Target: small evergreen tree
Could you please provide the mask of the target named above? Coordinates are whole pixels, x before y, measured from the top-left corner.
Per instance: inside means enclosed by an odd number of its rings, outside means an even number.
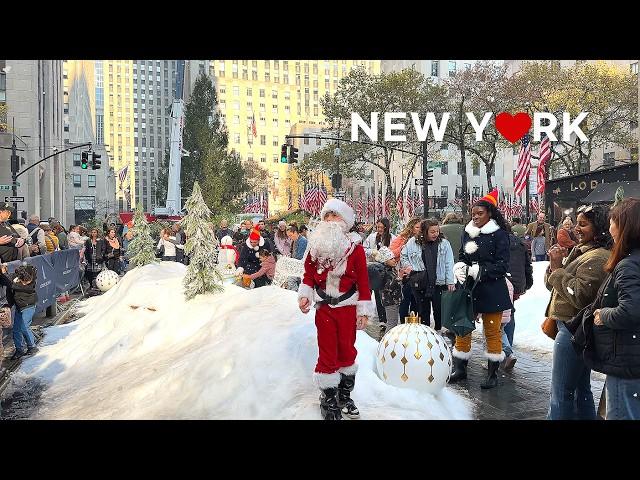
[[[185,248],[185,254],[190,256],[190,262],[183,282],[185,297],[189,300],[200,294],[209,293],[216,293],[223,290],[222,277],[217,270],[217,249],[218,243],[209,226],[212,214],[203,199],[199,184],[196,180],[191,195],[187,201],[185,207],[188,213],[182,220],[182,224],[187,237]]]
[[[154,243],[151,234],[150,227],[144,214],[143,206],[139,203],[136,208],[133,220],[133,237],[129,244],[128,250],[129,252],[130,262],[134,267],[141,266],[156,262]]]

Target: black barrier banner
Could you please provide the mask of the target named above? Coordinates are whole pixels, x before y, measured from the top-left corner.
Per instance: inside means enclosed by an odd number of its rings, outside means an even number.
[[[75,249],[69,249],[27,258],[23,261],[15,261],[7,264],[9,274],[13,273],[23,262],[34,266],[37,272],[36,291],[38,302],[36,306],[36,313],[42,312],[55,303],[57,298],[60,294],[77,286],[79,282],[79,250]]]

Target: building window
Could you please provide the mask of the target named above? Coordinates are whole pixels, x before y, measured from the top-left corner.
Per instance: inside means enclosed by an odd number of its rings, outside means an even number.
[[[272,143],[273,146],[278,146],[278,136],[273,136]]]
[[[239,87],[237,86],[233,86],[233,95],[235,96],[239,96]]]
[[[220,85],[219,88],[219,94],[222,95],[226,93],[226,89],[225,85]]]
[[[457,67],[456,66],[456,61],[451,61],[451,59],[448,63],[448,68],[449,76],[455,76]]]
[[[81,165],[81,154],[79,153],[74,153],[73,156],[73,166],[76,167],[80,167]]]
[[[260,138],[260,145],[266,145],[266,135],[261,135]]]
[[[630,70],[632,74],[638,74],[638,62],[637,62],[630,64]]]
[[[278,155],[273,155],[272,159],[273,161],[273,163],[278,163]],[[276,173],[275,171],[274,173]]]
[[[481,192],[480,193],[480,188],[479,186],[475,186],[474,188],[473,186],[473,196],[475,197],[479,197]],[[461,187],[457,187],[461,190],[463,188]]]
[[[609,167],[614,165],[615,161],[615,153],[613,152],[608,152],[604,154],[603,159],[603,166]]]
[[[261,154],[260,159],[261,163],[266,163],[266,156],[265,154]]]
[[[464,171],[464,165],[463,163],[459,161],[457,164],[457,173],[458,175],[462,175]]]
[[[97,187],[96,186],[96,175],[88,175],[88,187],[93,188]]]
[[[473,165],[473,175],[475,176],[479,176],[480,174],[480,163],[478,162],[474,162]]]
[[[235,134],[234,135],[234,140],[235,144],[240,144],[241,140],[240,139],[240,135],[241,134],[237,133]]]
[[[246,96],[251,97],[252,95],[252,88],[247,88],[246,91]]]
[[[309,139],[310,138],[306,137],[304,138],[304,142],[302,142],[306,145],[309,145]]]
[[[266,97],[265,96],[265,91],[264,89],[260,89],[259,92],[259,96],[262,98]]]
[[[445,161],[440,164],[441,172],[442,175],[448,174],[448,163],[449,162]]]
[[[448,198],[448,186],[441,186],[441,197]]]
[[[77,174],[73,174],[73,186],[76,187],[81,187],[81,175]]]

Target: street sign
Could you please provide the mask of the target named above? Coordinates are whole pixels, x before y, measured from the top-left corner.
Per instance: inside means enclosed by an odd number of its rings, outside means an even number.
[[[415,181],[415,185],[418,186],[423,186],[424,184],[424,179],[420,178],[416,178]],[[433,185],[433,179],[431,178],[427,178],[427,184],[428,186]]]
[[[11,185],[0,185],[0,190],[11,190]]]
[[[12,203],[23,203],[24,201],[24,197],[20,197],[16,196],[17,197],[9,196],[5,196],[5,202]]]

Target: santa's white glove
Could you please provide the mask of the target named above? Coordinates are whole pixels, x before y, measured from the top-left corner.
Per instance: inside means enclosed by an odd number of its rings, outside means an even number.
[[[468,266],[463,262],[459,262],[455,264],[453,268],[455,277],[459,283],[463,283],[466,281],[467,275],[467,270]]]
[[[480,268],[479,264],[473,264],[468,270],[468,275],[472,277],[476,281],[479,273],[479,268]]]

